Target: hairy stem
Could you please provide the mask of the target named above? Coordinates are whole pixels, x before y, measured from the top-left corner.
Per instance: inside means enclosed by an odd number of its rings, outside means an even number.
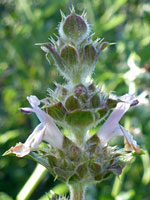
[[[70,185],[70,200],[85,200],[84,196],[85,190],[85,186],[84,186],[80,184],[73,184],[75,185]]]

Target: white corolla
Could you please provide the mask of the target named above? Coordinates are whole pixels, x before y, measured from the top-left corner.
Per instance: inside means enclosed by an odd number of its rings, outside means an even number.
[[[139,102],[136,100],[134,100],[133,96],[128,94],[127,94],[123,96],[119,99],[123,102],[119,102],[113,111],[97,133],[103,145],[106,145],[109,140],[116,136],[121,136],[122,134],[125,138],[127,143],[125,147],[125,150],[129,150],[132,149],[137,152],[141,151],[140,150],[140,147],[139,147],[131,134],[123,127],[119,124],[120,119],[121,119],[126,112],[127,112],[130,107],[135,105]]]
[[[40,103],[40,101],[36,96],[30,95],[32,96],[28,96],[27,98],[32,108],[20,108],[21,111],[26,113],[30,113],[34,112],[38,118],[40,122],[40,123],[34,130],[30,136],[29,136],[24,144],[22,143],[17,143],[15,147],[11,147],[10,151],[15,154],[19,157],[22,157],[30,153],[31,150],[38,147],[42,140],[44,140],[54,147],[57,148],[62,148],[63,139],[63,135],[55,124],[52,118],[45,112],[39,107]]]

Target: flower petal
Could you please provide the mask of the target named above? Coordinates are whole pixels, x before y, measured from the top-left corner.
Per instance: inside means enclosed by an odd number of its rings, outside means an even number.
[[[126,151],[130,150],[130,147],[136,151],[137,153],[140,152],[140,146],[137,145],[137,143],[133,138],[133,137],[129,132],[129,131],[124,128],[125,127],[120,126],[121,129],[123,134],[125,137],[126,141],[125,145],[125,149]]]
[[[128,94],[126,94],[124,95],[120,97],[119,96],[119,100],[121,100],[122,101],[130,104],[130,106],[134,106],[138,104],[139,103],[138,99],[136,99],[135,100],[134,95]]]
[[[61,149],[62,148],[63,140],[63,136],[59,129],[58,128],[55,124],[50,116],[48,115],[46,119],[46,122],[45,127],[46,127],[45,131],[44,140],[46,141],[54,147]]]
[[[16,154],[17,157],[22,157],[30,153],[31,149],[33,148],[37,148],[38,146],[41,142],[44,137],[45,131],[45,126],[44,128],[42,124],[39,124],[34,130],[32,133],[28,138],[24,144],[20,143],[16,144],[16,146],[15,147],[11,147],[10,151],[12,151],[10,152]]]
[[[130,103],[134,100],[134,96],[130,94],[126,94],[124,95],[119,97],[120,100],[126,102],[126,103]]]
[[[17,144],[16,145],[15,147],[11,147],[10,150],[10,152],[16,154],[17,157],[22,157],[28,154],[29,154],[30,150],[30,149],[25,147],[24,144],[22,144],[21,142]]]
[[[112,138],[116,136],[120,136],[123,135],[120,128],[118,123],[116,123],[112,126],[108,125],[107,122],[107,120],[97,133],[100,139],[102,145],[106,145],[108,141],[112,139]]]
[[[31,109],[33,110],[42,124],[43,128],[44,126],[45,128],[44,140],[46,141],[54,147],[59,148],[63,147],[62,146],[63,140],[63,136],[62,134],[55,124],[52,118],[45,112],[39,107],[40,103],[40,101],[36,96],[32,95],[30,96],[27,97],[27,98],[32,107]]]
[[[28,100],[32,107],[35,107],[40,105],[40,100],[34,95],[29,95],[31,96],[27,96],[27,100]]]
[[[45,125],[44,127],[42,123],[38,125],[34,130],[30,136],[29,136],[24,144],[24,145],[29,147],[32,148],[37,148],[39,144],[40,144],[44,137],[45,131]]]
[[[104,145],[107,144],[108,141],[112,138],[119,135],[122,135],[120,128],[118,123],[127,110],[130,108],[130,104],[126,103],[119,102],[121,103],[118,103],[116,107],[112,113],[110,115],[106,121],[97,133],[101,141]]]
[[[102,144],[105,145],[106,145],[109,140],[116,136],[124,135],[127,140],[127,141],[131,147],[133,149],[137,152],[139,152],[139,147],[136,143],[136,142],[133,138],[133,137],[126,129],[119,125],[119,122],[122,117],[125,113],[130,107],[131,106],[130,103],[127,103],[119,102],[114,110],[110,115],[106,121],[97,133],[97,134],[100,139]],[[133,100],[132,103],[130,100],[131,104],[132,104]]]
[[[40,121],[40,122],[44,124],[47,116],[47,113],[46,113],[39,107],[40,103],[40,101],[36,96],[32,95],[30,96],[28,96],[27,99],[32,107],[33,111],[34,113],[35,111],[35,113]]]

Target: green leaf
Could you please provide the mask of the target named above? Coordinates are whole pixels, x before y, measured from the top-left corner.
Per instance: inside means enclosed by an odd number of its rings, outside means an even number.
[[[30,152],[30,154],[26,156],[25,157],[32,160],[37,161],[35,162],[39,163],[49,170],[51,171],[51,167],[47,158],[39,155],[38,153],[34,152]]]
[[[38,163],[39,163],[48,169],[50,169],[50,165],[48,161],[48,158],[47,158],[43,156],[41,156],[37,153],[33,151],[31,151],[30,154],[29,154],[23,157],[25,158],[29,158],[27,159],[33,160]],[[8,155],[12,156],[16,156],[16,154],[12,153],[10,150],[10,149],[4,153],[3,156],[8,156]]]

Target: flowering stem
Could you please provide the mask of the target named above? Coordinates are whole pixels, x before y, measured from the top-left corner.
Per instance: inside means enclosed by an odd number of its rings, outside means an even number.
[[[84,200],[85,199],[84,196],[85,190],[84,186],[79,183],[79,184],[70,185],[70,200]]]

